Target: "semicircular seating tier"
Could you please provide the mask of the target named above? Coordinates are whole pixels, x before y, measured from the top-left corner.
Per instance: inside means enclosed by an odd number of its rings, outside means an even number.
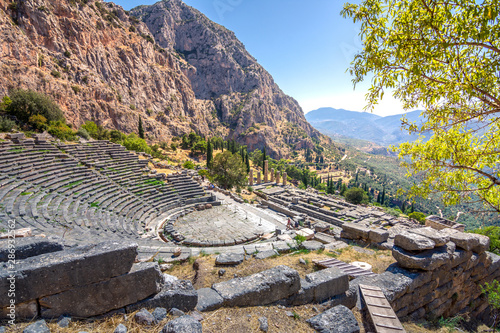
[[[38,143],[28,139],[18,143],[8,141],[0,142],[0,211],[1,229],[5,229],[7,220],[16,220],[16,228],[28,227],[32,229],[34,234],[56,235],[75,242],[92,242],[116,239],[132,239],[138,243],[140,252],[157,252],[158,247],[167,246],[163,242],[151,239],[157,236],[151,230],[169,215],[190,205],[214,200],[214,195],[206,193],[200,185],[186,174],[171,175],[164,181],[164,174],[151,175],[148,166],[148,160],[140,159],[137,155],[126,150],[123,146],[106,141],[96,141],[80,144],[59,144],[55,145],[42,141]]]

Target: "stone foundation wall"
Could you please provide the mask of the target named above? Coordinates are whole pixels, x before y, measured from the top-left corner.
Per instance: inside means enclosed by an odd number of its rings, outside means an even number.
[[[272,201],[261,200],[262,204],[267,206],[271,209],[277,211],[286,215],[290,217],[294,217],[298,214],[279,205],[277,205],[271,202]]]
[[[352,281],[350,285],[352,292],[356,292],[357,284],[372,284],[381,287],[399,317],[409,316],[413,320],[424,318],[432,319],[442,317],[448,317],[468,313],[471,317],[488,322],[491,309],[488,305],[486,295],[482,294],[481,288],[484,284],[500,277],[500,256],[486,251],[489,247],[489,238],[481,235],[471,234],[449,229],[439,231],[429,228],[421,228],[395,236],[395,244],[392,251],[397,263],[390,266],[386,272],[375,277],[365,278],[358,278]]]

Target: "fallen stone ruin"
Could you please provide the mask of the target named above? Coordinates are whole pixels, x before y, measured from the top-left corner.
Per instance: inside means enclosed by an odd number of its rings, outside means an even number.
[[[119,309],[133,311],[141,307],[154,307],[156,303],[168,308],[176,307],[185,311],[193,310],[199,297],[189,281],[180,281],[173,277],[162,274],[157,263],[151,262],[136,262],[137,252],[137,244],[125,242],[110,242],[67,248],[58,242],[36,238],[17,239],[16,253],[18,260],[14,271],[10,270],[7,262],[3,259],[8,251],[4,241],[0,243],[0,289],[8,290],[12,277],[15,281],[15,314],[17,319],[54,318],[64,315],[82,318],[97,316]],[[9,318],[11,300],[6,292],[0,295],[0,318]]]
[[[161,272],[156,262],[136,262],[137,244],[110,242],[69,248],[55,241],[33,237],[19,240],[17,250],[19,260],[15,271],[16,287],[16,317],[25,319],[42,318],[57,318],[64,315],[80,318],[92,317],[116,311],[128,313],[144,308],[177,308],[183,311],[210,311],[223,307],[261,306],[271,304],[291,306],[322,302],[330,310],[320,315],[329,318],[335,313],[343,313],[355,307],[363,308],[363,301],[359,294],[359,284],[380,287],[399,318],[408,316],[412,319],[447,317],[466,312],[475,318],[488,322],[491,309],[479,286],[500,277],[500,257],[487,251],[489,247],[489,238],[481,235],[470,234],[450,229],[439,231],[429,228],[423,228],[398,234],[394,240],[393,254],[397,262],[382,273],[358,277],[350,280],[348,274],[335,267],[324,269],[308,274],[302,279],[297,271],[286,266],[278,266],[259,273],[214,284],[211,288],[194,289],[190,281],[183,281]],[[0,289],[8,290],[10,272],[5,261],[7,250],[4,240],[0,249]],[[1,318],[8,318],[10,301],[6,293],[0,296]],[[238,264],[242,259],[233,255],[233,263]],[[310,319],[313,326],[322,320]]]

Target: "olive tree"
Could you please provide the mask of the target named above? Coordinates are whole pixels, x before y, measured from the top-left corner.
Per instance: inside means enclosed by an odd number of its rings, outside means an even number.
[[[411,188],[409,195],[426,197],[433,192],[442,193],[444,204],[456,204],[462,202],[482,201],[486,210],[500,212],[500,45],[499,5],[497,0],[472,1],[460,0],[447,1],[425,0],[365,0],[358,4],[345,4],[342,14],[361,24],[360,36],[364,47],[355,57],[349,70],[353,77],[354,85],[366,79],[371,79],[371,87],[368,92],[366,109],[371,110],[383,96],[385,91],[391,91],[395,98],[399,99],[406,110],[422,108],[421,122],[412,122],[402,119],[403,128],[411,134],[419,133],[419,139],[392,148],[397,151],[409,175],[418,175],[422,180]]]
[[[224,188],[229,188],[235,187],[238,189],[247,185],[247,177],[246,166],[242,160],[241,156],[238,153],[234,154],[227,150],[225,152],[217,154],[214,159],[210,171],[210,175],[213,179],[215,183]]]

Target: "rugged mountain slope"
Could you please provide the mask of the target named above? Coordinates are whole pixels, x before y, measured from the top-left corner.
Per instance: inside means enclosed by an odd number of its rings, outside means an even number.
[[[210,21],[200,13],[178,1],[163,2],[135,10],[134,14],[144,17],[147,25],[114,4],[91,0],[60,0],[56,1],[34,0],[0,1],[0,73],[4,79],[0,81],[0,97],[8,93],[9,89],[21,87],[41,91],[50,95],[60,104],[70,122],[77,127],[86,120],[93,120],[106,126],[127,132],[136,131],[139,114],[143,118],[147,134],[153,139],[164,140],[193,130],[204,135],[220,135],[233,138],[254,148],[262,148],[265,143],[275,156],[287,156],[292,149],[314,145],[310,137],[329,142],[307,123],[296,101],[282,93],[274,83],[272,78],[245,50],[234,34]],[[164,28],[156,27],[145,16],[148,11],[155,12],[150,17],[165,20]]]
[[[406,132],[401,130],[401,119],[403,115],[397,115],[382,117],[371,113],[351,111],[340,109],[326,108],[322,108],[310,112],[306,114],[306,119],[317,129],[323,133],[331,136],[340,135],[352,138],[370,141],[384,146],[395,145],[410,140],[417,139],[416,135],[411,136]],[[418,121],[421,111],[413,111],[406,113],[406,118],[411,122]]]
[[[231,131],[230,136],[252,148],[261,147],[264,140],[275,154],[287,149],[285,143],[291,144],[293,148],[313,147],[311,141],[303,140],[305,136],[325,140],[305,119],[298,103],[292,98],[284,94],[274,82],[272,78],[245,49],[244,45],[235,37],[234,33],[211,21],[198,11],[178,0],[164,0],[150,6],[141,6],[132,10],[131,14],[141,19],[147,26],[160,46],[176,54],[187,63],[181,68],[189,79],[197,98],[212,100],[216,108],[218,119],[229,127]]]
[[[139,22],[135,23],[121,8],[109,3],[90,1],[54,1],[32,0],[11,2],[0,0],[0,70],[3,78],[0,82],[0,94],[5,96],[10,88],[22,87],[41,91],[53,96],[63,109],[70,122],[77,126],[86,120],[93,119],[106,126],[128,132],[136,131],[139,114],[143,115],[146,129],[152,137],[165,138],[194,129],[202,133],[223,132],[222,126],[212,115],[214,108],[209,101],[196,100],[189,81],[180,70],[179,62],[169,52],[163,52],[144,37],[148,32],[147,27]]]

